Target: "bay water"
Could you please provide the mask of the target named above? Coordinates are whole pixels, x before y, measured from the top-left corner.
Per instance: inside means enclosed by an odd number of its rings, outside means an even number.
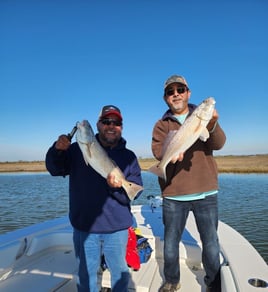
[[[0,234],[1,234],[50,219],[54,219],[68,214],[68,177],[53,177],[46,172],[42,173],[4,173],[0,174]],[[268,174],[219,174],[219,182],[220,188],[218,197],[219,203],[219,219],[228,224],[242,234],[255,247],[268,264]],[[151,195],[156,196],[161,195],[156,176],[148,172],[143,171],[142,174],[144,185],[144,190],[142,194],[133,204],[148,204],[147,196]]]

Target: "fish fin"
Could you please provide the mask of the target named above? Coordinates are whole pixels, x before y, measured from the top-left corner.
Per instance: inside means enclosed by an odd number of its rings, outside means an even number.
[[[126,180],[125,180],[122,182],[122,186],[125,190],[130,200],[133,200],[144,188],[141,186],[132,182],[130,182]]]
[[[210,137],[208,136],[210,136],[208,131],[207,128],[204,128],[200,135],[200,140],[204,142]]]
[[[83,144],[83,146],[82,146],[84,150],[83,152],[82,150],[82,153],[84,160],[86,164],[86,165],[90,165],[90,160],[92,157],[90,149],[90,145],[88,142],[87,144]]]
[[[132,182],[127,181],[124,176],[123,172],[121,170],[118,166],[116,166],[115,162],[111,161],[115,165],[114,169],[109,173],[112,174],[115,176],[115,180],[118,181],[122,180],[122,186],[126,192],[130,200],[133,200],[143,189],[143,187],[139,185]]]
[[[159,165],[159,163],[158,163],[156,164],[155,164],[148,169],[149,172],[151,172],[159,177],[163,178],[166,182],[166,177],[165,168],[161,168]]]
[[[94,144],[94,142],[90,143],[87,143],[87,153],[90,158],[92,157],[91,151],[90,147],[91,149],[91,144]]]
[[[89,165],[89,162],[86,156],[83,154],[84,162],[85,160],[86,165]]]
[[[113,164],[114,168],[118,168],[118,171],[120,171],[120,174],[123,175],[123,173],[120,169],[120,167],[119,169],[115,161],[111,159],[111,163]]]

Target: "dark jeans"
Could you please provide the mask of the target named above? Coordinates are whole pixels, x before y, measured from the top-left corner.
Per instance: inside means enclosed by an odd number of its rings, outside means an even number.
[[[220,269],[219,246],[217,233],[218,221],[218,212],[217,195],[210,195],[204,199],[192,201],[178,201],[163,198],[163,222],[165,227],[164,238],[164,273],[166,281],[175,284],[180,281],[179,252],[179,245],[189,212],[193,211],[196,223],[202,243],[202,260],[206,275],[204,280],[207,286],[211,287],[220,285],[219,274]]]

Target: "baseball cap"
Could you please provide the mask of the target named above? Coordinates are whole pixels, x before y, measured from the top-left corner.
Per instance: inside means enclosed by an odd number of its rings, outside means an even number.
[[[188,87],[188,85],[185,78],[182,76],[177,75],[173,75],[167,79],[164,85],[164,89],[166,89],[167,86],[173,83],[180,83]]]
[[[104,118],[109,115],[113,114],[115,115],[121,120],[123,119],[120,111],[119,108],[113,105],[107,105],[103,107],[100,113],[99,119],[100,117],[100,119]]]

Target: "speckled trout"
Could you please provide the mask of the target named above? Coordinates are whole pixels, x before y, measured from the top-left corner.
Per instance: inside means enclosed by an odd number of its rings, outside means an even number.
[[[93,130],[91,126],[87,120],[83,120],[82,122],[78,122],[77,125],[76,141],[77,141],[81,150],[86,164],[89,165],[97,172],[106,179],[111,172],[115,177],[115,181],[122,181],[122,186],[125,190],[130,200],[134,199],[139,192],[143,190],[143,187],[134,183],[130,182],[126,180],[123,173],[113,160],[109,158],[106,152],[101,146],[97,140],[94,134]]]
[[[209,97],[202,102],[193,112],[189,118],[187,118],[180,128],[176,131],[170,131],[167,136],[164,142],[163,151],[163,156],[161,161],[149,168],[149,171],[166,180],[166,166],[171,162],[175,163],[178,158],[180,153],[184,153],[188,149],[199,139],[205,142],[209,137],[209,133],[206,127],[211,119],[212,117],[215,106],[215,101],[213,97]]]

